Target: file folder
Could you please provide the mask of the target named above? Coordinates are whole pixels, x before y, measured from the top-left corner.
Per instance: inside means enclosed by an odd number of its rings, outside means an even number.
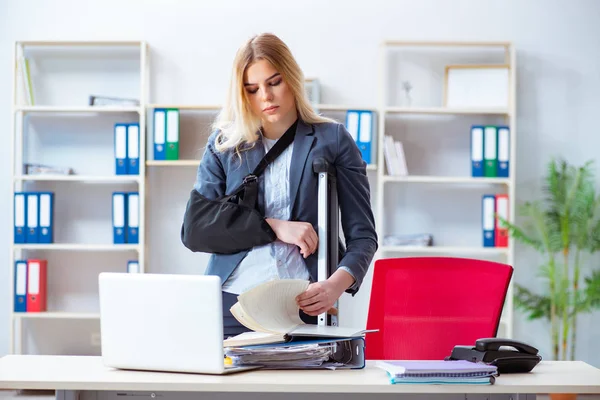
[[[127,221],[127,243],[139,243],[139,192],[132,192],[127,195],[128,206],[127,204],[127,212],[128,216]]]
[[[127,175],[127,124],[119,123],[114,126],[115,136],[114,147],[115,149],[116,175]]]
[[[371,146],[373,134],[373,113],[370,111],[362,111],[360,114],[360,121],[358,139],[358,146],[361,153],[363,159],[367,164],[371,164],[372,156],[372,148]]]
[[[39,192],[39,243],[53,243],[54,239],[53,234],[53,218],[54,192]]]
[[[355,143],[358,143],[359,121],[360,117],[358,111],[348,110],[346,114],[346,128],[350,134],[353,139]]]
[[[113,195],[112,216],[113,222],[113,240],[114,244],[122,244],[126,243],[126,193],[122,192],[114,192]]]
[[[475,125],[471,127],[471,163],[472,177],[484,177],[484,161],[483,157],[484,143],[484,127]]]
[[[136,259],[136,261],[128,261],[127,269],[127,273],[139,273],[139,263]]]
[[[483,247],[495,247],[495,195],[484,195],[482,205],[482,219],[483,241]]]
[[[496,217],[495,220],[495,247],[508,247],[508,228],[503,225]],[[508,213],[509,209],[508,196],[507,194],[499,194],[495,196],[496,198],[496,214],[506,220],[508,220]]]
[[[498,166],[497,173],[498,177],[509,177],[509,170],[510,148],[510,130],[508,126],[500,126],[497,128],[498,132]]]
[[[47,296],[46,292],[47,278],[47,260],[32,259],[27,261],[28,270],[27,273],[27,312],[42,312],[47,310]]]
[[[166,160],[177,160],[179,157],[179,109],[168,109],[166,113],[166,138],[167,142],[166,155]]]
[[[496,126],[485,126],[484,131],[484,177],[497,177],[497,130]]]
[[[38,227],[39,219],[39,197],[37,193],[33,192],[28,192],[26,197],[27,199],[27,232],[26,243],[39,243],[39,231]]]
[[[19,244],[26,243],[27,239],[27,228],[26,224],[27,218],[27,209],[26,200],[27,194],[23,192],[16,192],[14,195],[14,243]]]
[[[139,123],[132,123],[127,125],[127,174],[132,175],[139,175],[139,156],[140,152]]]
[[[153,131],[154,129],[154,160],[166,160],[166,149],[165,145],[166,141],[166,110],[162,109],[155,109],[154,112]]]
[[[16,260],[15,263],[14,288],[14,312],[27,312],[27,261],[23,260]]]

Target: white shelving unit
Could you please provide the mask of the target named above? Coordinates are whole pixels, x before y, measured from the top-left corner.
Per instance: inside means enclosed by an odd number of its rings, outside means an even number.
[[[146,251],[145,214],[146,183],[145,156],[146,107],[149,90],[149,61],[147,44],[143,41],[23,41],[14,43],[13,98],[11,136],[11,148],[14,155],[11,168],[12,183],[11,198],[16,191],[37,190],[38,185],[43,185],[43,191],[55,191],[54,210],[54,243],[46,244],[31,243],[15,244],[12,229],[10,237],[9,272],[10,313],[9,352],[18,354],[22,352],[26,321],[35,320],[99,320],[98,312],[81,312],[48,308],[47,312],[14,312],[14,261],[20,259],[27,259],[32,252],[35,258],[48,259],[48,282],[57,267],[65,271],[81,271],[83,266],[72,265],[70,258],[81,252],[80,257],[101,258],[113,253],[139,262],[140,271],[144,272]],[[111,152],[108,148],[114,139],[113,122],[124,116],[128,122],[140,122],[140,175],[115,175],[114,168],[114,156],[109,155],[105,160],[113,166],[97,174],[85,173],[70,175],[23,175],[22,168],[23,162],[37,162],[34,155],[31,160],[26,153],[29,128],[28,119],[38,117],[44,118],[38,125],[42,129],[50,129],[54,121],[75,121],[79,124],[92,118],[105,126],[99,130],[104,151]],[[139,192],[139,244],[112,244],[112,221],[110,217],[101,222],[103,231],[109,232],[101,242],[62,241],[59,232],[65,237],[71,222],[57,214],[57,203],[65,201],[70,194],[93,190],[100,186],[108,191],[113,184],[117,192],[126,184],[134,191]],[[106,84],[108,92],[115,89],[110,73],[117,75],[124,70],[113,72],[85,61],[91,56],[103,61],[114,62],[124,67],[126,72],[137,75],[137,81],[127,80],[126,91],[134,85],[138,88],[127,93],[139,99],[139,106],[94,106],[82,105],[82,96],[102,93]],[[47,91],[37,98],[37,91],[34,105],[28,105],[20,94],[21,79],[17,60],[25,56],[39,66],[40,79],[47,78],[51,82],[44,82],[43,89]],[[75,100],[65,100],[68,94],[55,92],[62,86],[69,88],[63,92],[75,91],[79,97]],[[56,62],[72,74],[56,74]],[[46,155],[42,142],[36,155],[42,157]],[[96,79],[76,87],[91,74]],[[14,219],[14,204],[11,200],[10,219]],[[98,286],[95,282],[80,282],[88,287]],[[98,151],[92,143],[90,154]],[[75,134],[57,129],[63,135]],[[59,253],[61,262],[53,262]],[[36,79],[32,76],[34,91],[36,87]],[[126,272],[126,262],[121,269]],[[30,190],[25,185],[33,185]]]
[[[467,245],[461,244],[443,244],[426,247],[382,245],[384,237],[392,230],[389,216],[399,209],[386,198],[387,192],[395,190],[398,185],[405,184],[402,189],[407,191],[419,185],[427,190],[442,190],[446,193],[463,190],[466,197],[475,196],[480,200],[480,194],[472,194],[475,189],[499,190],[509,195],[509,220],[514,222],[515,197],[515,168],[517,133],[516,124],[516,76],[515,51],[512,45],[506,42],[419,42],[385,41],[381,47],[379,86],[378,160],[376,191],[376,221],[380,244],[376,258],[400,257],[409,255],[434,256],[455,256],[497,260],[514,266],[514,244],[511,237],[507,248],[485,248],[481,242]],[[430,126],[444,124],[451,118],[497,118],[510,127],[510,151],[509,178],[476,178],[471,176],[469,149],[464,149],[465,161],[469,167],[466,174],[449,176],[431,175],[410,175],[412,165],[408,164],[409,176],[387,176],[384,154],[384,138],[387,133],[397,137],[405,133],[388,127],[392,118],[411,118],[418,121],[429,121]],[[509,108],[461,108],[445,107],[442,103],[442,85],[439,86],[439,96],[429,103],[395,105],[392,99],[401,86],[393,83],[405,78],[397,76],[400,63],[409,59],[398,55],[398,50],[413,51],[412,55],[417,55],[417,67],[413,70],[405,69],[415,77],[423,78],[423,71],[433,67],[443,68],[444,64],[435,57],[452,57],[452,51],[469,52],[471,60],[462,63],[486,63],[484,57],[498,57],[501,63],[509,65]],[[513,287],[511,283],[505,302],[499,335],[513,337]],[[412,128],[411,143],[420,140],[419,133],[427,131],[425,127],[418,133]],[[436,76],[438,84],[443,84],[443,72],[431,71]],[[470,129],[459,132],[446,131],[445,135],[461,134],[470,136]],[[431,95],[433,85],[424,84],[422,91]],[[481,237],[481,223],[471,227]],[[453,206],[451,202],[445,206],[451,214]],[[472,211],[480,216],[482,212],[478,209]],[[476,123],[466,122],[465,127]],[[410,151],[405,144],[405,154]],[[448,64],[457,64],[462,62],[448,62]]]

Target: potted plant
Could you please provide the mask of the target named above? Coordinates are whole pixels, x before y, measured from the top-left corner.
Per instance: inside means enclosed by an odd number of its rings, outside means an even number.
[[[574,360],[577,334],[577,316],[582,313],[588,313],[600,307],[600,266],[592,264],[591,255],[600,250],[600,194],[597,193],[591,160],[578,168],[562,160],[551,160],[545,178],[543,199],[525,203],[520,207],[519,214],[524,217],[523,226],[517,226],[500,217],[499,222],[508,228],[509,235],[514,239],[533,248],[541,254],[543,259],[539,272],[544,281],[544,292],[536,293],[526,286],[514,284],[515,292],[514,297],[516,309],[526,312],[529,320],[544,319],[549,322],[551,330],[552,356],[554,360]]]

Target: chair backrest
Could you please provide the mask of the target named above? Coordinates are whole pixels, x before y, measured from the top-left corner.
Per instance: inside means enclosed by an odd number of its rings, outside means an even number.
[[[450,354],[455,345],[473,345],[477,339],[496,336],[507,291],[513,271],[512,266],[496,262],[454,257],[409,257],[405,258],[380,259],[375,262],[372,288],[366,329],[379,329],[379,332],[366,334],[366,359],[423,359],[442,359]]]

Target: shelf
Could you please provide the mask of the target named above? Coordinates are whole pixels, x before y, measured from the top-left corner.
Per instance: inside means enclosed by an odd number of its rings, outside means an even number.
[[[149,109],[164,108],[170,108],[182,110],[202,110],[217,111],[221,109],[222,105],[209,105],[211,104],[203,105],[194,105],[172,104],[150,104],[145,107]]]
[[[67,312],[13,312],[14,318],[27,319],[99,319],[100,317],[99,313]]]
[[[17,181],[42,181],[71,182],[94,183],[139,183],[141,180],[139,175],[119,175],[105,176],[83,175],[52,175],[49,174],[45,175],[22,175],[13,177]]]
[[[35,112],[46,113],[116,113],[131,112],[140,113],[141,108],[137,106],[16,106],[14,108],[15,112],[24,112],[31,113]]]
[[[510,178],[485,178],[467,177],[421,176],[396,176],[386,175],[383,179],[384,182],[397,182],[416,183],[459,184],[499,184],[508,185],[511,183]]]
[[[404,253],[442,254],[444,253],[461,254],[470,254],[493,255],[507,255],[509,251],[509,248],[485,247],[471,247],[449,246],[428,246],[430,247],[422,246],[381,246],[381,250],[385,252]]]
[[[372,111],[376,112],[378,108],[374,107],[354,105],[332,104],[314,104],[314,108],[321,110],[328,111],[336,111],[359,110],[365,110]]]
[[[384,112],[392,114],[427,114],[450,115],[458,115],[462,114],[475,115],[509,115],[510,111],[507,109],[502,108],[496,109],[472,108],[458,108],[436,107],[386,107]]]
[[[18,41],[17,44],[24,46],[138,46],[145,45],[146,41]]]
[[[15,250],[42,250],[65,251],[140,251],[140,245],[136,244],[77,244],[61,243],[43,244],[31,243],[29,244],[13,244]]]
[[[149,166],[172,167],[179,167],[192,166],[196,167],[200,164],[200,160],[193,160],[150,160],[146,161],[146,165]]]
[[[368,164],[366,168],[368,170],[373,171],[377,170],[377,164]]]

